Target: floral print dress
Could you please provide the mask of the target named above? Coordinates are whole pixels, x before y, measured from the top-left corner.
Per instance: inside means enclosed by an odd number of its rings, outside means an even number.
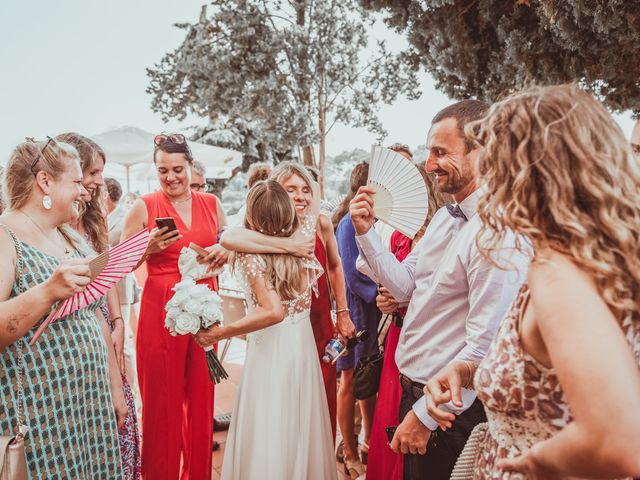
[[[511,475],[495,468],[498,459],[512,458],[529,449],[536,443],[548,439],[569,424],[572,420],[571,412],[555,370],[544,366],[523,350],[519,339],[520,320],[529,299],[529,290],[526,282],[522,287],[491,346],[489,353],[481,363],[475,375],[475,385],[479,398],[484,405],[489,424],[485,439],[481,443],[483,447],[476,464],[474,479],[510,479]],[[629,317],[622,322],[622,328],[637,361],[640,366],[640,326]]]

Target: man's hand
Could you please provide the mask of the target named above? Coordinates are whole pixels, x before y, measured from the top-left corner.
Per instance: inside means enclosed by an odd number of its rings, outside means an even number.
[[[371,187],[364,186],[359,188],[357,193],[350,203],[349,211],[353,225],[357,235],[362,235],[368,232],[375,222],[374,205],[373,195],[376,193]]]
[[[463,407],[461,388],[471,383],[476,366],[463,361],[452,361],[444,367],[427,382],[423,390],[425,395],[425,400],[429,414],[437,423],[444,430],[452,427],[452,423],[455,419],[455,415],[438,407],[451,401],[457,407]]]
[[[423,424],[411,409],[407,414],[402,422],[398,427],[390,444],[390,448],[397,453],[408,454],[406,453],[425,455],[427,448],[427,444],[431,435],[431,431]]]
[[[376,298],[376,304],[379,310],[384,314],[390,314],[394,312],[398,309],[399,304],[385,287],[379,287],[379,294]]]

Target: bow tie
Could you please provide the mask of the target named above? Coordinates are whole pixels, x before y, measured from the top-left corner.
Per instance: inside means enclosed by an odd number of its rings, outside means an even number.
[[[447,204],[446,207],[450,215],[455,218],[461,218],[466,221],[468,220],[466,216],[462,210],[459,205],[455,205]]]

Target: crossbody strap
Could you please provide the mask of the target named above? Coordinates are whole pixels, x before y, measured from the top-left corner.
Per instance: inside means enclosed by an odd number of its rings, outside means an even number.
[[[24,389],[23,382],[24,360],[22,352],[23,339],[18,339],[15,343],[18,356],[17,381],[18,386],[17,393],[18,395],[16,408],[17,412],[16,438],[20,440],[24,439],[24,416],[23,405]],[[0,223],[0,228],[4,229],[12,238],[16,251],[17,256],[16,265],[16,270],[15,274],[18,281],[18,295],[24,293],[27,289],[25,283],[26,281],[23,274],[24,268],[23,252],[21,244],[11,229],[5,225]]]

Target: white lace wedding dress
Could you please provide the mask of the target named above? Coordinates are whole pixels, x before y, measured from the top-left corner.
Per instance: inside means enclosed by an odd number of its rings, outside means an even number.
[[[249,334],[245,364],[225,448],[222,472],[222,480],[330,480],[338,478],[333,451],[333,441],[326,397],[309,315],[312,290],[321,267],[315,263],[308,266],[312,280],[304,292],[292,302],[282,302],[288,314],[282,322],[262,330]],[[237,254],[237,269],[244,278],[247,301],[250,309],[255,307],[256,302],[246,279],[264,273],[264,260],[257,254]]]

